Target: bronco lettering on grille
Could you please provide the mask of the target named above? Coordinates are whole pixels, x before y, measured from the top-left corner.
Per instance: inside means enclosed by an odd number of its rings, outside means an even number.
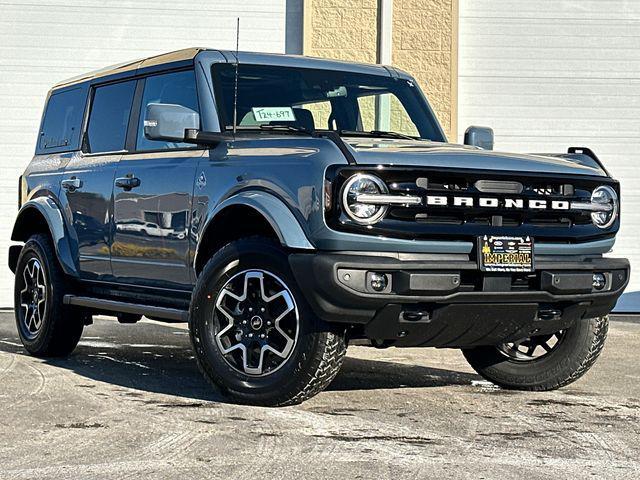
[[[524,209],[526,207],[530,209],[570,210],[570,201],[556,200],[551,201],[535,199],[525,200],[521,198],[507,198],[501,199],[494,197],[479,197],[477,200],[472,197],[465,197],[459,196],[451,197],[435,195],[428,195],[425,203],[429,206],[444,206],[465,207],[470,208],[476,206],[487,208]]]

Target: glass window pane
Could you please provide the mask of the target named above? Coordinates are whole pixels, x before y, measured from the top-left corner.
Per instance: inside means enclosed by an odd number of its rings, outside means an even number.
[[[131,81],[109,85],[97,88],[94,94],[87,134],[88,151],[92,153],[120,151],[124,149],[131,106],[134,94],[136,81]]]
[[[346,71],[291,67],[241,64],[238,69],[237,82],[237,116],[241,129],[252,130],[260,128],[251,117],[252,109],[271,107],[280,109],[289,107],[302,109],[296,113],[295,121],[269,121],[275,125],[282,124],[306,128],[313,123],[315,128],[342,131],[344,135],[355,132],[365,136],[373,130],[391,130],[434,141],[445,141],[437,120],[414,81],[390,76],[388,72],[380,70],[378,74],[366,74]],[[212,76],[218,112],[224,129],[233,129],[236,82],[236,65],[218,63],[212,66]],[[377,136],[375,132],[369,136]]]
[[[384,94],[363,96],[358,98],[358,104],[364,132],[365,131],[377,130],[390,131],[412,136],[419,136],[419,131],[401,102],[395,95],[388,93]]]
[[[54,93],[50,98],[47,106],[39,143],[39,148],[44,149],[54,149],[59,150],[63,147],[68,147],[68,149],[76,149],[78,142],[86,95],[82,89],[79,88],[59,93]]]
[[[300,108],[308,111],[313,119],[314,124],[313,128],[320,129],[330,129],[329,122],[330,117],[332,113],[332,107],[330,101],[322,101],[324,102],[319,102],[303,104]],[[296,109],[294,112],[298,110]]]
[[[138,127],[137,143],[136,150],[153,150],[160,149],[194,147],[192,144],[150,140],[144,136],[144,117],[148,103],[158,103],[180,105],[199,113],[195,76],[193,70],[185,71],[153,76],[146,78]]]

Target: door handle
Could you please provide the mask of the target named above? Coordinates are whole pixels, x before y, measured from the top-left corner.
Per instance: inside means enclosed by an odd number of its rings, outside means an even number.
[[[116,187],[124,189],[126,192],[141,185],[140,179],[132,176],[126,176],[124,177],[116,178],[115,183]]]
[[[75,177],[70,177],[72,178],[62,180],[61,183],[62,188],[70,192],[72,192],[78,189],[82,188],[83,183],[80,179]]]

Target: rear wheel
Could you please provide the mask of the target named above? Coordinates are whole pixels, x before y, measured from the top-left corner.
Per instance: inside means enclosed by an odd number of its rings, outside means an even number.
[[[463,350],[464,355],[471,366],[484,378],[504,388],[511,389],[544,391],[556,389],[574,382],[588,371],[595,362],[603,349],[608,329],[608,317],[599,317],[591,319],[579,320],[570,328],[553,334],[530,337],[517,342],[507,343],[494,347],[479,347]]]
[[[289,267],[287,255],[280,246],[267,239],[249,238],[230,243],[209,260],[198,280],[194,294],[190,317],[191,338],[199,365],[206,377],[236,401],[265,406],[278,406],[299,403],[315,395],[327,386],[339,371],[346,349],[344,333],[332,330],[314,315],[297,287]]]
[[[67,356],[74,350],[81,336],[85,322],[82,312],[63,305],[63,297],[67,290],[64,275],[56,259],[56,255],[50,240],[46,235],[38,234],[31,237],[22,249],[17,263],[14,294],[16,324],[20,338],[26,350],[33,355],[46,357],[55,356]]]

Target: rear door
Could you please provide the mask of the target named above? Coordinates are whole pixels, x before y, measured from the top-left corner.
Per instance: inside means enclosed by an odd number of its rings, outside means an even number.
[[[89,115],[81,152],[70,159],[63,174],[61,195],[66,201],[65,211],[71,230],[70,235],[77,243],[80,274],[84,279],[99,279],[112,274],[110,259],[112,198],[113,183],[117,164],[125,147],[130,112],[136,84],[133,80],[96,87],[93,89]]]
[[[147,140],[144,136],[144,114],[148,103],[178,104],[199,112],[194,70],[186,70],[150,76],[140,80],[138,99],[135,103],[132,119],[136,126],[136,131],[128,152],[120,159],[116,173],[114,195],[114,240],[111,247],[113,272],[119,282],[156,287],[186,289],[191,288],[190,247],[189,229],[192,215],[192,197],[198,159],[207,151],[189,144]]]

